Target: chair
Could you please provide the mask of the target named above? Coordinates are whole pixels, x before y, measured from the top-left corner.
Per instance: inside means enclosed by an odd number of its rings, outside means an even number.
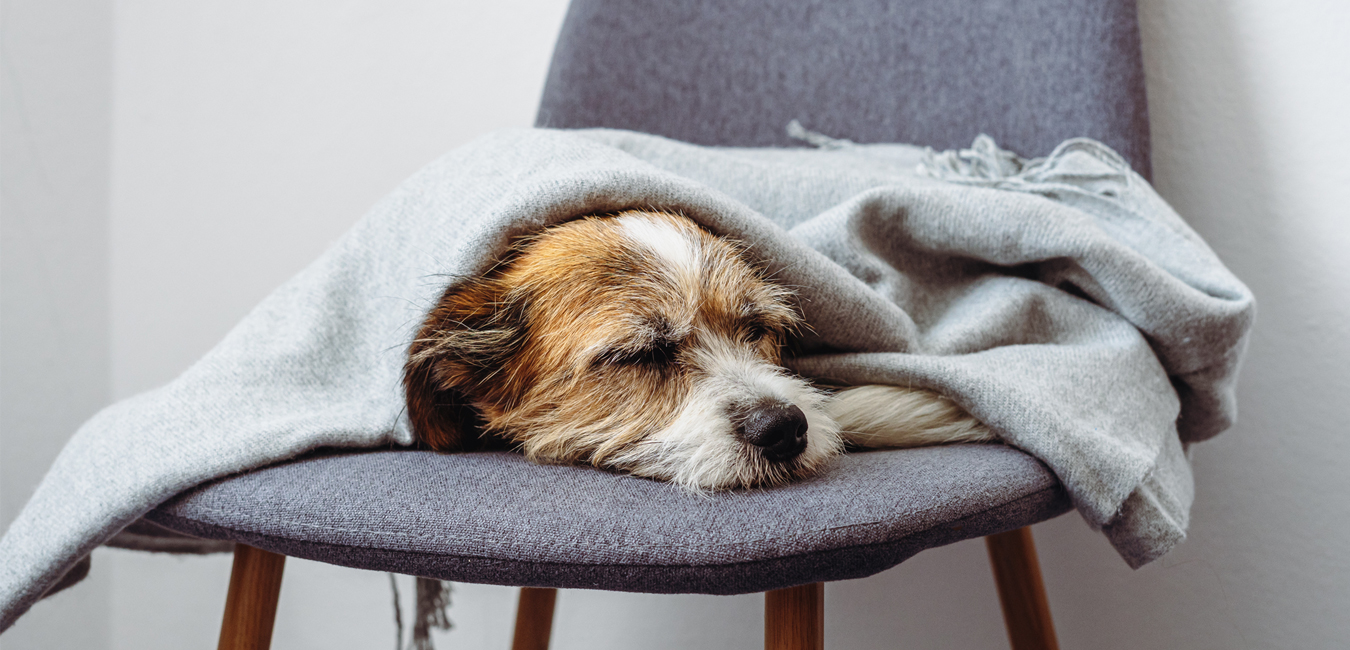
[[[514,648],[547,648],[555,588],[710,594],[766,592],[766,648],[823,648],[823,582],[873,575],[927,548],[985,535],[1013,648],[1057,647],[1028,525],[1065,513],[1072,506],[1054,476],[1034,458],[1002,445],[959,446],[849,454],[820,476],[778,489],[692,498],[651,482],[580,467],[535,466],[509,453],[438,454],[412,451],[322,454],[210,483],[178,496],[146,517],[178,533],[237,542],[220,648],[267,648],[286,554],[348,566],[460,581],[522,586]],[[792,145],[783,128],[792,118],[829,135],[861,142],[904,141],[944,148],[967,146],[979,131],[1026,155],[1044,154],[1064,138],[1085,135],[1105,141],[1148,176],[1148,132],[1135,10],[1133,0],[983,0],[957,4],[946,0],[802,0],[784,3],[744,0],[574,0],[563,27],[539,112],[539,125],[566,128],[602,126],[635,129],[698,143],[747,146]]]

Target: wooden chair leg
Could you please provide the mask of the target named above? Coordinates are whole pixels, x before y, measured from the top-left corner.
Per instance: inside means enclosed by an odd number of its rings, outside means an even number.
[[[522,587],[519,596],[512,650],[545,650],[549,647],[557,590],[552,588],[540,588]]]
[[[1013,650],[1057,650],[1058,646],[1030,527],[1023,528],[985,537],[1003,611],[1005,623]]]
[[[824,650],[824,609],[823,582],[765,592],[765,650]]]
[[[222,650],[267,650],[270,645],[284,566],[285,556],[241,544],[236,544],[233,565],[218,648]]]

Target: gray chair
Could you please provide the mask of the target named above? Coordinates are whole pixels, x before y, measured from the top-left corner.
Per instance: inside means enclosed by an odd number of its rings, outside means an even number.
[[[238,543],[220,648],[266,648],[285,556],[456,581],[523,586],[515,648],[546,648],[555,588],[714,594],[766,592],[766,648],[822,648],[822,582],[870,576],[931,547],[986,535],[1013,647],[1054,648],[1055,639],[1027,526],[1069,511],[1071,504],[1056,479],[1038,460],[998,444],[850,454],[819,476],[783,488],[691,497],[656,483],[580,467],[536,466],[508,453],[439,454],[414,451],[322,454],[203,485],[159,507],[147,519],[179,533]],[[1134,0],[906,0],[803,0],[573,0],[558,45],[537,120],[542,127],[623,127],[706,144],[792,146],[783,129],[792,118],[831,136],[862,142],[905,141],[945,148],[966,146],[982,131],[1023,155],[1042,155],[1068,136],[1093,136],[1115,148],[1148,176],[1148,133]]]

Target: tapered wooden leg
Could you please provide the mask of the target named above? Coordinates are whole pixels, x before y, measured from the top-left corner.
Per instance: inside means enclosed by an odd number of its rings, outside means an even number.
[[[1058,646],[1030,527],[1023,528],[985,537],[1004,615],[1012,650],[1057,650]]]
[[[236,544],[233,565],[218,648],[222,650],[267,650],[270,645],[284,566],[285,556],[241,544]]]
[[[520,592],[515,627],[512,650],[547,650],[550,642],[552,622],[557,593],[557,589],[523,587]]]
[[[765,650],[824,650],[824,609],[823,582],[765,592]]]

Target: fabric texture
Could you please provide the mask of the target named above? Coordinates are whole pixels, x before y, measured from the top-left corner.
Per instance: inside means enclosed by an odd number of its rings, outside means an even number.
[[[1150,179],[1149,128],[1135,0],[897,0],[796,0],[789,2],[746,0],[573,0],[563,25],[535,125],[564,128],[606,127],[634,130],[705,145],[789,146],[781,126],[795,118],[811,129],[863,143],[913,143],[943,149],[965,147],[982,131],[1006,147],[1031,156],[1047,155],[1060,141],[1081,136],[1096,138],[1122,154],[1141,175]]]
[[[842,384],[891,383],[929,388],[948,395],[1014,446],[1040,459],[1059,478],[1076,508],[1135,566],[1151,561],[1183,538],[1193,487],[1181,444],[1211,437],[1232,423],[1234,379],[1254,307],[1250,293],[1138,175],[1107,147],[1085,139],[1066,143],[1044,160],[995,165],[975,164],[988,150],[929,156],[920,148],[901,145],[843,146],[825,150],[713,149],[625,131],[506,130],[485,136],[427,166],[381,203],[323,256],[268,297],[199,362],[170,384],[104,409],[77,432],[0,543],[0,626],[6,627],[70,567],[99,544],[170,497],[207,481],[329,447],[382,448],[411,444],[400,382],[405,350],[421,319],[450,281],[484,272],[516,238],[577,216],[638,207],[679,211],[716,233],[740,240],[774,278],[797,291],[810,332],[791,366],[805,376]]]
[[[1000,444],[943,447],[846,454],[818,476],[780,488],[696,495],[663,483],[574,466],[537,466],[512,453],[439,454],[420,451],[328,453],[214,482],[170,500],[148,516],[156,522],[192,534],[239,541],[289,555],[335,564],[467,582],[666,593],[750,593],[812,582],[862,577],[888,568],[925,548],[1033,523],[1063,513],[1072,505],[1050,470],[1029,456]]]

